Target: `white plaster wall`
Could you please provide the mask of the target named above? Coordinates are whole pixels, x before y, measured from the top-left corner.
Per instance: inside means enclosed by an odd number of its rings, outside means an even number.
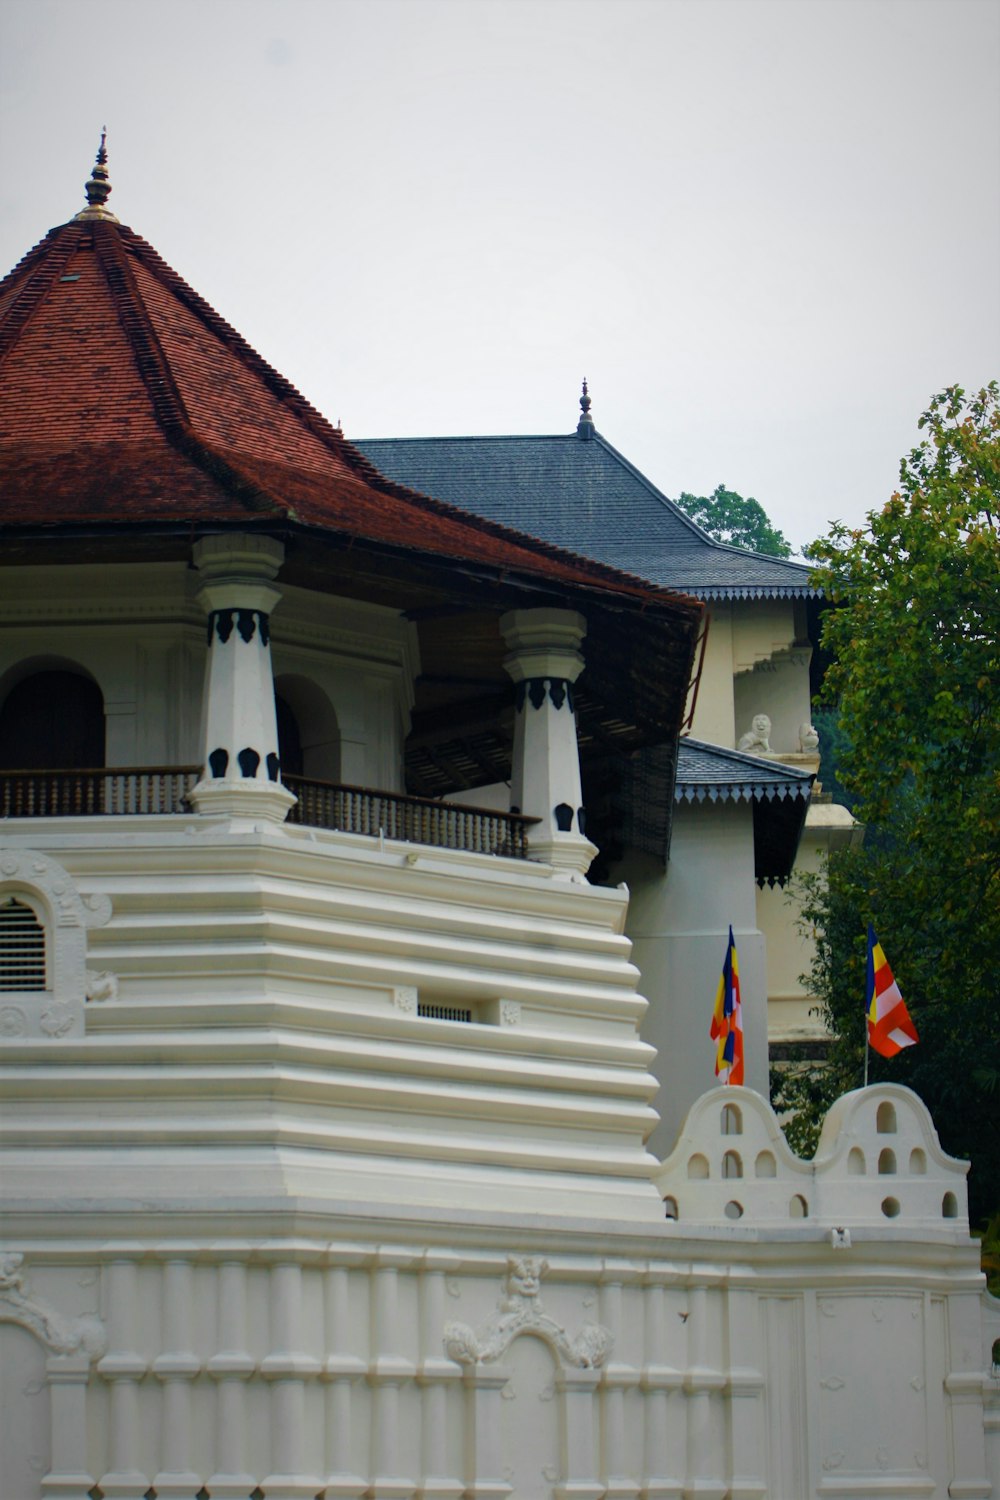
[[[697,1228],[668,1224],[637,1239],[605,1224],[499,1226],[464,1220],[397,1229],[349,1215],[310,1223],[246,1220],[239,1236],[229,1232],[221,1205],[214,1224],[177,1221],[157,1227],[140,1212],[116,1239],[39,1220],[18,1271],[24,1290],[17,1305],[0,1290],[0,1332],[18,1415],[0,1459],[4,1500],[85,1495],[95,1481],[105,1495],[211,1496],[245,1500],[259,1487],[271,1499],[494,1496],[539,1500],[638,1496],[807,1500],[811,1497],[989,1497],[984,1412],[985,1375],[975,1337],[983,1314],[975,1250],[959,1233],[928,1246],[910,1232],[887,1232],[838,1251],[818,1226]],[[529,1256],[540,1277],[530,1295],[511,1293],[510,1273]]]
[[[758,925],[767,943],[768,985],[768,1029],[771,1042],[800,1042],[824,1038],[826,1032],[821,1017],[815,1013],[815,1001],[808,993],[802,978],[809,973],[815,948],[813,930],[802,927],[801,914],[805,894],[794,878],[801,873],[820,874],[830,851],[861,837],[863,830],[843,806],[822,802],[810,804],[791,882],[783,888],[766,886],[758,889],[756,900]]]
[[[627,927],[649,1005],[642,1036],[658,1050],[655,1069],[660,1085],[654,1104],[661,1119],[649,1143],[660,1157],[671,1149],[676,1133],[694,1100],[715,1083],[715,1050],[708,1034],[731,924],[739,957],[747,1083],[766,1095],[768,1087],[765,946],[756,924],[752,811],[750,804],[703,804],[678,806],[675,810],[670,861],[666,871],[653,858],[632,854],[617,868],[615,878],[625,882],[631,893]]]
[[[194,600],[187,569],[180,564],[162,564],[140,567],[4,568],[0,589],[0,693],[24,674],[25,665],[37,671],[52,665],[78,667],[97,682],[104,697],[106,721],[106,763],[112,765],[196,763],[206,636],[203,615]]]
[[[711,743],[730,747],[735,744],[736,732],[733,691],[733,606],[728,602],[714,601],[709,605],[707,642],[691,732],[694,737]]]

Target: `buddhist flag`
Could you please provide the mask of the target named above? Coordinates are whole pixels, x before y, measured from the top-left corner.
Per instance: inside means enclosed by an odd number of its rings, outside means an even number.
[[[726,955],[718,986],[714,1012],[710,1030],[711,1038],[717,1043],[715,1072],[724,1084],[743,1085],[744,1078],[743,1030],[738,962],[732,927],[730,926]]]
[[[918,1035],[873,928],[869,924],[866,994],[868,1043],[875,1051],[887,1058],[918,1042]]]

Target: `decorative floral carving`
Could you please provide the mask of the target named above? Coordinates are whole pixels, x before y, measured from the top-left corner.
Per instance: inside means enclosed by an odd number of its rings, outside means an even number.
[[[74,1026],[74,1014],[70,1007],[60,1004],[55,1004],[48,1007],[42,1012],[39,1023],[40,1029],[47,1037],[56,1038],[66,1035]]]
[[[0,1009],[0,1036],[14,1037],[25,1036],[27,1029],[27,1020],[24,1012],[19,1008],[12,1006],[7,1006]]]
[[[118,977],[111,971],[91,971],[86,972],[86,997],[88,1001],[93,1002],[113,1001],[118,999]]]
[[[103,1323],[94,1313],[72,1318],[63,1314],[32,1294],[22,1271],[23,1255],[16,1252],[0,1253],[0,1321],[14,1323],[27,1329],[54,1354],[86,1353],[91,1359],[99,1358],[107,1349],[107,1337]]]
[[[515,1338],[526,1333],[541,1337],[567,1365],[583,1368],[600,1368],[609,1356],[614,1342],[612,1332],[601,1325],[586,1323],[575,1338],[571,1339],[564,1328],[545,1313],[540,1291],[541,1280],[548,1268],[548,1262],[534,1257],[510,1257],[508,1261],[495,1314],[476,1330],[465,1324],[452,1322],[444,1326],[444,1345],[447,1356],[462,1365],[491,1362],[500,1358]]]
[[[521,1005],[519,1001],[505,999],[500,1001],[500,1025],[505,1026],[519,1025],[521,1018]]]
[[[406,1014],[416,1014],[418,1006],[418,992],[416,987],[408,986],[400,986],[393,989],[393,1005]]]

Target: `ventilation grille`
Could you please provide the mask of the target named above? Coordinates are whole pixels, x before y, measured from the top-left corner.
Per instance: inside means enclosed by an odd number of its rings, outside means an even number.
[[[9,897],[5,902],[0,900],[0,991],[36,991],[46,989],[45,936],[44,929],[30,906]]]
[[[418,1016],[464,1023],[473,1023],[473,1014],[471,1008],[458,1007],[432,1003],[418,1002]]]

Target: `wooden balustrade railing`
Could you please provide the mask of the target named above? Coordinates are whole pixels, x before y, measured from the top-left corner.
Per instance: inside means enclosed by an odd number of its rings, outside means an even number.
[[[175,814],[189,810],[185,800],[188,792],[198,779],[200,767],[146,766],[63,770],[0,770],[0,817],[56,817],[90,815],[124,815]]]
[[[284,773],[281,780],[299,800],[288,816],[289,822],[430,845],[436,847],[527,859],[527,832],[537,820],[523,815],[457,805],[429,799],[312,780]]]
[[[281,779],[298,800],[289,815],[288,822],[450,849],[527,859],[527,833],[536,819],[520,815],[287,775]],[[0,818],[68,817],[86,815],[129,815],[178,814],[192,811],[186,797],[200,776],[200,767],[156,766],[61,770],[0,770]]]

